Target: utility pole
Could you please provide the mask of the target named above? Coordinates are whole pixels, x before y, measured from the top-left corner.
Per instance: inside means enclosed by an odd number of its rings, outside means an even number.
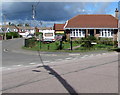
[[[32,5],[32,16],[34,24],[34,27],[36,27],[35,24],[36,10],[36,8],[39,3],[39,1],[36,5]],[[41,43],[40,38],[41,40],[41,34],[39,34],[39,49],[41,49]],[[35,38],[36,36],[36,28],[35,30]],[[41,25],[43,24],[41,23],[40,23]]]
[[[70,37],[70,46],[71,50],[73,50],[72,45],[72,37]]]
[[[118,22],[118,48],[120,48],[120,19]]]
[[[7,31],[6,26],[6,15],[4,13],[3,17],[4,15],[4,26],[5,30],[4,32],[5,36],[4,34],[4,40],[6,40],[6,29]]]
[[[36,6],[32,5],[32,15],[34,26],[35,36],[36,38],[36,34],[35,23],[35,18],[36,14],[35,7]]]

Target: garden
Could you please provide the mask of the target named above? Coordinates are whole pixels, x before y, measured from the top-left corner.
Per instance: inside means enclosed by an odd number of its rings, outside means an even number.
[[[117,41],[113,41],[112,39],[108,38],[102,38],[96,39],[96,38],[92,36],[87,36],[89,37],[78,39],[80,40],[76,40],[72,41],[72,44],[71,44],[71,41],[57,41],[48,43],[40,41],[38,41],[34,38],[28,39],[25,40],[25,46],[23,47],[24,49],[38,51],[36,50],[45,51],[58,51],[73,52],[79,52],[94,51],[101,50],[105,50],[109,51],[114,49],[117,48]],[[72,49],[71,51],[71,46],[72,45]]]

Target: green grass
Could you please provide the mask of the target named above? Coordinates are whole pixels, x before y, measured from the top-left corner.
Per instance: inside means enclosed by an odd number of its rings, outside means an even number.
[[[50,43],[46,44],[48,43],[44,43],[40,42],[42,43],[38,42],[37,42],[35,46],[31,48],[27,47],[23,47],[23,49],[31,50],[38,51],[36,50],[47,51],[54,51],[58,50],[60,43],[61,42],[56,42]],[[63,42],[62,47],[63,47],[62,51],[63,50],[70,48],[70,43],[68,42]],[[76,46],[81,45],[75,42],[73,42],[73,46]]]
[[[110,50],[114,47],[110,45],[101,44],[97,44],[91,47],[92,48],[80,47],[75,50],[87,51],[100,50]]]
[[[106,51],[114,49],[113,48],[113,46],[109,45],[101,44],[97,44],[90,48],[80,47],[76,49],[71,51],[72,50],[68,50],[69,47],[70,49],[70,42],[63,42],[62,47],[63,45],[63,49],[61,50],[58,49],[58,48],[60,44],[60,42],[56,41],[58,42],[48,43],[49,44],[45,43],[40,42],[42,43],[38,42],[36,42],[35,46],[31,48],[27,47],[23,47],[23,49],[31,50],[35,51],[40,50],[40,51],[55,52],[83,52],[96,51],[105,50]],[[74,41],[73,42],[73,48],[75,46],[79,46],[80,44]]]

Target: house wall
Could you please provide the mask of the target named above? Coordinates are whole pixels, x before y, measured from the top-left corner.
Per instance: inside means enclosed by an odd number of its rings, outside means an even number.
[[[105,29],[107,30],[103,29],[86,29],[84,30],[85,34],[85,37],[90,36],[90,32],[91,30],[94,35],[94,37],[98,38],[97,39],[101,37],[102,38],[113,38],[114,41],[117,41],[118,35],[118,29]],[[74,38],[74,40],[79,38],[79,39],[83,37],[81,37],[77,36],[79,37],[72,36],[71,35],[71,30],[67,29],[65,32],[66,36],[67,39],[71,39],[69,38],[72,37],[73,40]],[[101,35],[102,31],[104,35],[102,37]],[[113,31],[113,35],[111,34]],[[73,30],[73,32],[74,32],[74,31]],[[105,35],[107,36],[104,36]]]
[[[71,39],[70,38],[70,30],[66,29],[68,30],[65,30],[66,41],[67,40]]]

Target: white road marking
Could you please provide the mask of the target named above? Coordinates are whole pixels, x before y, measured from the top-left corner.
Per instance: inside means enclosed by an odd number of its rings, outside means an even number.
[[[79,54],[70,54],[69,55],[74,56],[77,55],[81,55]]]
[[[89,56],[92,57],[94,55],[92,54]]]
[[[68,58],[64,58],[67,60],[73,59],[70,57]]]
[[[100,56],[102,54],[98,54],[95,56]]]
[[[51,56],[58,56],[56,54],[52,54]]]
[[[80,58],[85,58],[89,56],[90,55],[85,55]]]
[[[51,61],[43,61],[43,63],[49,63]]]
[[[19,66],[23,66],[21,65],[16,65]]]
[[[59,61],[60,60],[64,60],[62,59],[56,59]]]
[[[29,63],[29,64],[33,65],[31,64],[37,64],[35,63]]]
[[[102,53],[104,55],[107,53]]]

